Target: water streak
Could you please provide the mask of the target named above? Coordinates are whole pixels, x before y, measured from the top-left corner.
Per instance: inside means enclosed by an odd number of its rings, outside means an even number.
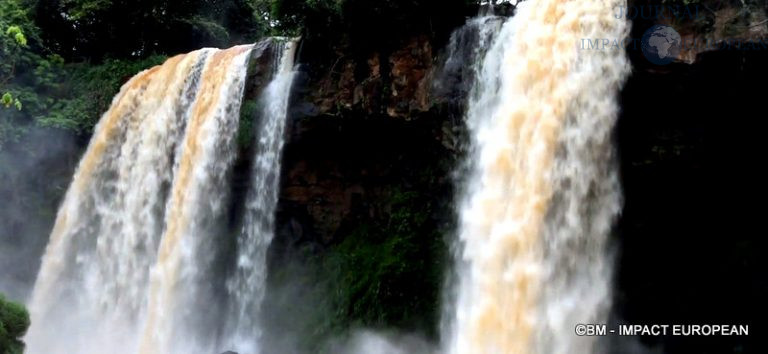
[[[232,307],[227,330],[228,334],[224,347],[242,354],[253,354],[261,352],[260,341],[262,333],[259,321],[259,310],[265,294],[267,269],[267,251],[274,235],[276,209],[277,205],[280,175],[280,165],[284,140],[284,133],[291,85],[295,75],[293,68],[294,58],[297,41],[282,41],[275,51],[277,66],[272,80],[261,95],[258,134],[251,175],[250,189],[248,193],[243,225],[237,241],[238,254],[235,273],[227,285],[232,301]]]

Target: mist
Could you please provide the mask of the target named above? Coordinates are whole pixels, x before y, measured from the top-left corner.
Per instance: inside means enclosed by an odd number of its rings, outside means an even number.
[[[25,140],[6,144],[0,151],[0,197],[2,204],[0,208],[0,293],[5,293],[9,299],[25,302],[30,294],[40,265],[40,261],[59,205],[73,174],[82,148],[75,136],[65,131],[42,128],[32,128]]]

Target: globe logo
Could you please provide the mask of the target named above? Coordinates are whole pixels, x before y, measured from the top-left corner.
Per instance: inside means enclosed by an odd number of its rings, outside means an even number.
[[[660,25],[655,25],[646,31],[641,40],[642,51],[646,58],[651,62],[658,65],[664,65],[668,64],[677,58],[680,52],[682,43],[680,34],[670,26]]]

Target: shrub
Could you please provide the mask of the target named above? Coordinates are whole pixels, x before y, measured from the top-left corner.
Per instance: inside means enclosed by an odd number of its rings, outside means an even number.
[[[20,354],[23,352],[24,344],[21,340],[30,324],[29,314],[23,305],[6,300],[4,296],[0,293],[0,354]]]

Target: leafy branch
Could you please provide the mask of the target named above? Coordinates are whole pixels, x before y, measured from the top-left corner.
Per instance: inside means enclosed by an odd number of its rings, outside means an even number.
[[[5,87],[14,77],[16,69],[18,55],[20,51],[27,47],[27,39],[20,27],[16,25],[11,25],[4,32],[2,40],[2,50],[4,57],[9,58],[6,63],[3,63],[4,71],[0,77],[0,88]],[[18,110],[22,109],[22,102],[10,92],[6,91],[0,97],[0,105],[6,108],[14,107]]]

